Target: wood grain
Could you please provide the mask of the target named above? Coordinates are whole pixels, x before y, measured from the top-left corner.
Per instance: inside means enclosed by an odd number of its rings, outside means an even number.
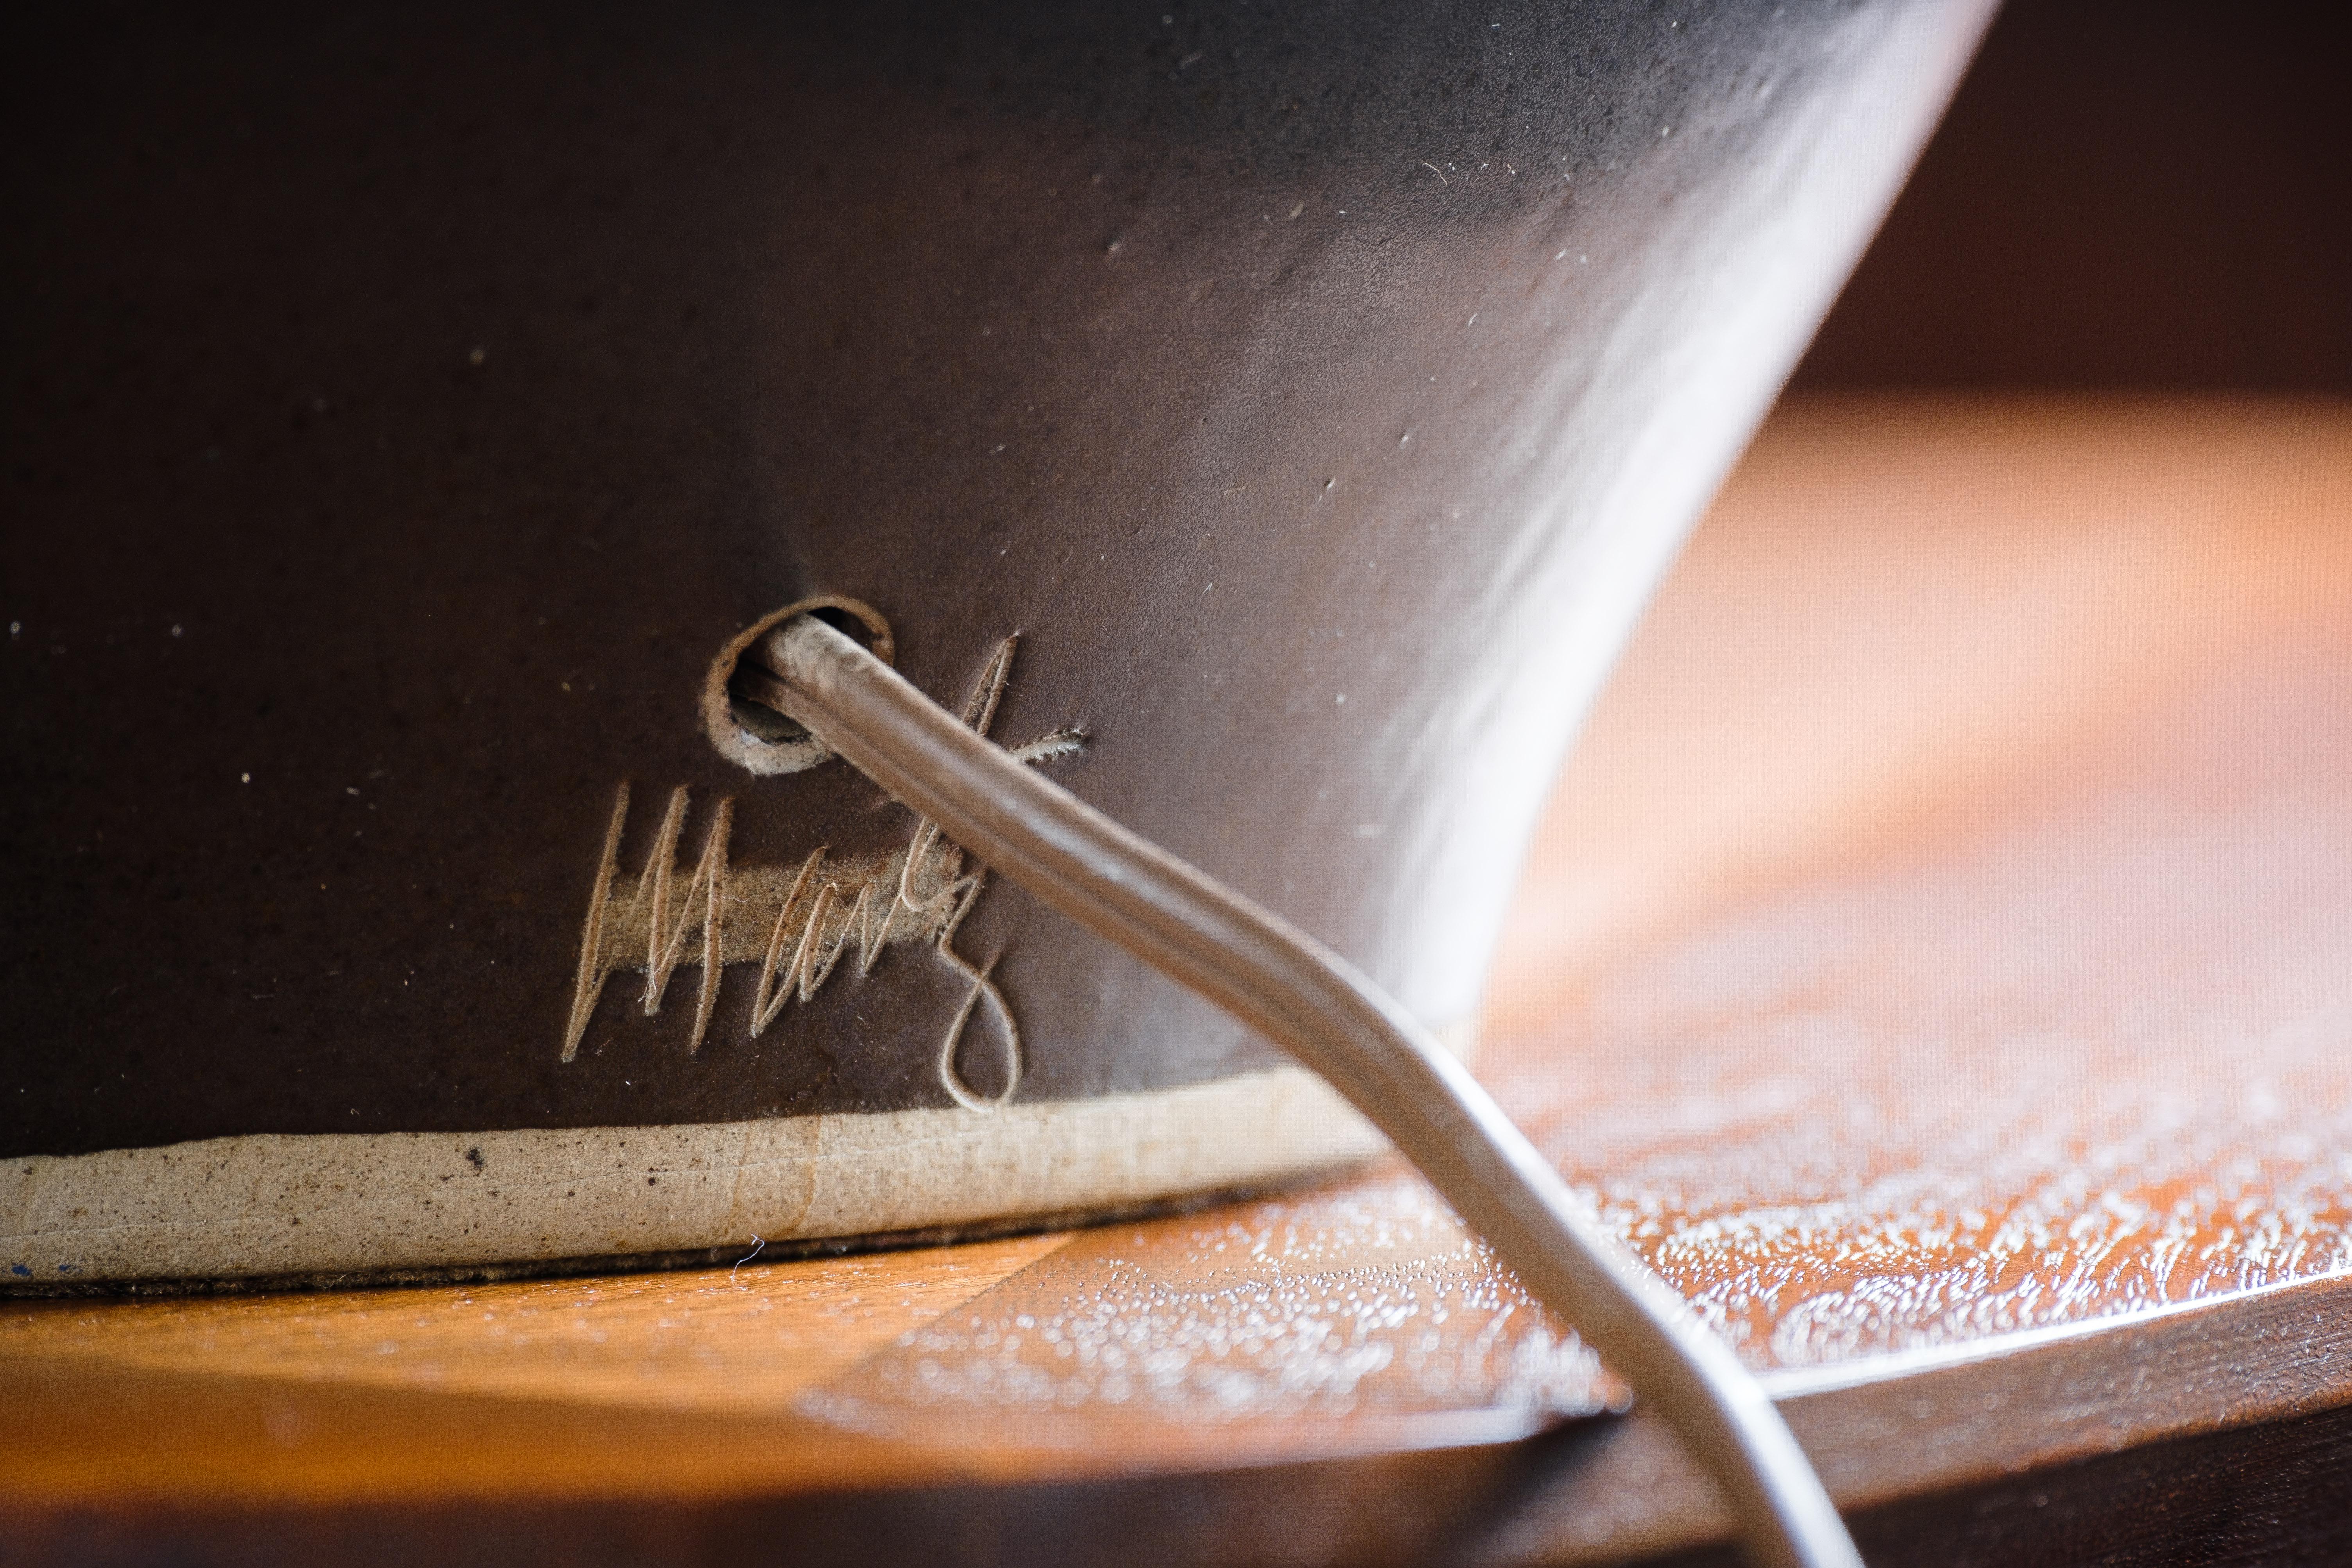
[[[783,1413],[804,1388],[1066,1244],[1066,1232],[954,1247],[716,1269],[433,1288],[104,1302],[83,1300],[18,1301],[0,1306],[0,1355],[54,1362],[740,1415]]]
[[[2338,409],[2042,405],[1799,409],[1769,430],[1677,577],[1562,788],[1500,963],[1485,1077],[1607,1219],[1762,1370],[1876,1562],[2252,1560],[2341,1542],[2352,1450],[2352,416]],[[789,1539],[807,1560],[1221,1563],[1601,1562],[1717,1550],[1724,1521],[1707,1486],[1560,1324],[1548,1321],[1407,1172],[1388,1171],[1202,1214],[962,1247],[652,1276],[234,1300],[15,1303],[0,1315],[0,1554],[23,1559],[732,1561]]]

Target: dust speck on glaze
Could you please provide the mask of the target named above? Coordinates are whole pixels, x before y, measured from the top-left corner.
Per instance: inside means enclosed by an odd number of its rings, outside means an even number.
[[[901,673],[951,703],[1015,631],[1023,650],[999,727],[1013,741],[1076,726],[1097,738],[1062,769],[1090,802],[1309,930],[1437,1025],[1468,1016],[1548,773],[1655,575],[1770,398],[1903,174],[1976,37],[1985,0],[1739,0],[1675,23],[1642,0],[1559,0],[1498,19],[1420,5],[1224,0],[1176,16],[1035,0],[637,8],[366,3],[334,13],[41,12],[23,38],[30,164],[1,265],[26,369],[0,389],[23,641],[0,666],[24,896],[0,912],[20,1058],[0,1116],[0,1152],[58,1157],[233,1138],[670,1127],[961,1107],[932,1061],[968,985],[944,966],[901,964],[805,996],[760,1033],[749,979],[651,1018],[630,987],[577,983],[618,786],[638,790],[614,863],[644,867],[675,789],[706,813],[733,796],[729,856],[750,867],[888,853],[909,826],[849,769],[734,744],[711,657],[784,604],[847,595],[888,621]],[[1024,900],[989,898],[961,931],[1021,1022],[1023,1104],[1178,1089],[1278,1065],[1250,1033]],[[157,756],[205,787],[154,789]]]

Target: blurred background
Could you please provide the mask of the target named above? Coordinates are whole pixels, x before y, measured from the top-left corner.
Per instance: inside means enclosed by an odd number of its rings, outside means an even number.
[[[2103,767],[2117,739],[2213,672],[2352,621],[2352,5],[2191,5],[2178,0],[2009,0],[1909,184],[1765,426],[1666,584],[1568,763],[1496,963],[1491,1018],[1496,1036],[1544,1031],[1639,954],[1669,951],[1706,922],[1974,830],[2062,779]]]
[[[2352,6],[2305,4],[2191,5],[2180,0],[2010,0],[1910,184],[1795,378],[1798,390],[1967,389],[2342,392],[2352,390]]]

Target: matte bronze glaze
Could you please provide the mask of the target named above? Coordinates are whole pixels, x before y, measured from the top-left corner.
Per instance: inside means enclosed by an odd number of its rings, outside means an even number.
[[[722,798],[733,798],[730,863],[772,868],[902,845],[910,822],[842,766],[755,780],[715,754],[695,707],[713,652],[755,618],[808,594],[854,595],[887,616],[909,679],[952,705],[1019,633],[994,739],[1086,731],[1055,775],[1109,813],[1313,931],[1439,1026],[1470,1017],[1518,853],[1559,749],[1677,533],[1714,485],[1891,193],[1982,20],[1975,0],[1664,10],[1607,4],[1469,16],[1420,6],[673,8],[658,14],[526,8],[46,16],[20,56],[7,425],[10,1083],[0,1148],[49,1156],[228,1135],[637,1126],[950,1105],[930,1065],[962,982],[903,947],[750,1032],[758,964],[730,963],[698,1051],[691,958],[651,1017],[625,971],[562,1060],[583,927],[619,785],[634,787],[616,863],[646,867],[672,790],[690,791],[677,845],[683,887]],[[989,889],[961,929],[1021,1019],[1024,1101],[1200,1083],[1271,1062],[1266,1047],[1003,887]]]

